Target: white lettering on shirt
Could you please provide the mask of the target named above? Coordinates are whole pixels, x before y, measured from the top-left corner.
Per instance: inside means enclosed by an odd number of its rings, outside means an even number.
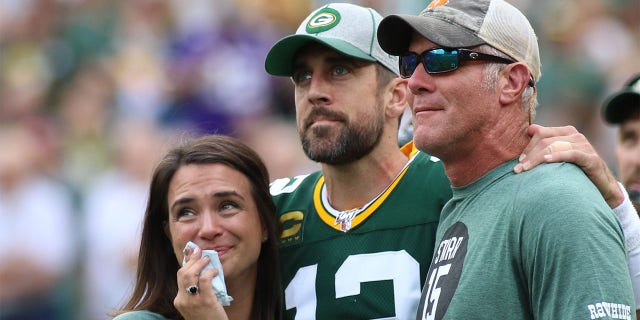
[[[599,303],[591,304],[587,305],[590,315],[590,319],[598,319],[602,318],[615,319],[620,319],[631,320],[631,309],[629,305],[615,303],[609,302],[597,302]]]

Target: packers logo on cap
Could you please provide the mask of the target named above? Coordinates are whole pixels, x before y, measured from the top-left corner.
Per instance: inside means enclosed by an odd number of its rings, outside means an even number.
[[[306,30],[307,33],[318,33],[329,30],[337,25],[340,21],[341,17],[339,12],[331,8],[323,8],[310,18],[309,22],[307,23]]]

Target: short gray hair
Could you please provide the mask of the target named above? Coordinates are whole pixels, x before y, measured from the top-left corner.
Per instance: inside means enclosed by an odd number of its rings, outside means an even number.
[[[490,90],[495,88],[495,84],[498,79],[498,73],[505,68],[505,65],[500,63],[487,63],[484,69],[484,73],[483,80],[480,87]],[[530,114],[530,120],[532,121],[536,114],[536,109],[538,105],[536,90],[534,87],[527,86],[522,95],[522,103],[524,107],[524,111]],[[480,52],[508,59],[513,60],[512,58],[495,48],[489,45],[481,45],[474,49]]]

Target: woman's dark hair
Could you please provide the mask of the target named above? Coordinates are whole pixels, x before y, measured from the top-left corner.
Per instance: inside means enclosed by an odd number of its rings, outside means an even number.
[[[207,135],[170,150],[157,166],[153,173],[147,207],[144,219],[135,286],[132,294],[125,306],[115,314],[136,310],[148,310],[162,315],[170,319],[183,319],[173,304],[178,289],[176,279],[180,266],[172,248],[172,243],[164,231],[164,226],[169,217],[168,192],[170,181],[181,166],[193,164],[222,164],[241,172],[250,182],[252,195],[257,207],[261,221],[268,232],[268,239],[262,244],[257,267],[257,275],[251,319],[278,320],[282,315],[282,296],[275,220],[275,207],[269,191],[269,177],[266,167],[258,155],[241,141],[231,137],[219,135]]]

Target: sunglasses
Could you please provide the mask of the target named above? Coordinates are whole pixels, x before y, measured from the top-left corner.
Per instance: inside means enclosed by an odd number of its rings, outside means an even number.
[[[411,77],[418,65],[422,63],[426,72],[432,74],[449,72],[457,69],[462,61],[488,61],[507,64],[515,63],[515,61],[508,59],[488,54],[465,49],[434,48],[423,52],[419,54],[413,52],[409,52],[399,57],[399,69],[401,77],[406,78]],[[529,86],[534,87],[534,82],[531,77],[529,81]]]

